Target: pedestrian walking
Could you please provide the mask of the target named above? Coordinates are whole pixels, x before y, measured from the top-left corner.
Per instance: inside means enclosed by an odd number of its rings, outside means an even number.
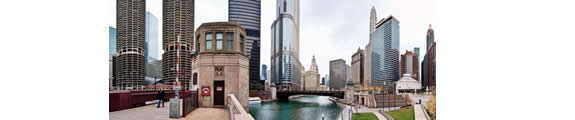
[[[163,91],[158,91],[158,96],[157,94],[158,100],[158,104],[157,108],[160,108],[160,103],[163,108],[164,106],[164,96],[165,92]]]

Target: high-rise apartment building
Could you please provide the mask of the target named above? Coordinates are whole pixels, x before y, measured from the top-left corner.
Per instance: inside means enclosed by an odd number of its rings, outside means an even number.
[[[347,66],[345,62],[345,60],[341,59],[336,59],[338,60],[334,60],[330,61],[329,83],[329,85],[330,90],[342,90],[345,88],[347,77],[348,72],[347,71]]]
[[[260,68],[259,70],[260,62],[260,41],[261,9],[261,0],[229,0],[228,5],[228,21],[237,23],[244,27],[247,35],[246,48],[247,55],[250,59],[250,89],[255,90],[262,90],[264,86],[264,81],[260,81]]]
[[[301,82],[300,84],[301,74],[301,64],[299,60],[299,0],[277,0],[276,9],[276,19],[273,23],[271,27],[272,36],[271,47],[271,74],[272,86],[275,85],[280,90],[289,90],[293,89],[297,90],[301,88]]]
[[[192,52],[197,44],[193,44],[194,36],[194,0],[163,0],[163,13],[162,11],[163,17],[162,16],[163,26],[163,38],[162,36],[163,44],[163,48],[164,52],[162,56],[162,68],[163,78],[164,84],[171,85],[175,85],[176,77],[177,76],[180,83],[179,85],[182,86],[182,89],[189,89],[189,84],[192,78],[191,69],[192,68],[191,63]],[[179,68],[175,67],[177,63]]]
[[[376,24],[376,31],[370,34],[371,39],[370,44],[370,52],[371,66],[371,85],[377,85],[375,86],[383,85],[387,82],[395,81],[399,80],[400,76],[400,72],[399,68],[400,64],[399,57],[399,21],[392,16],[387,17]]]
[[[116,7],[116,25],[117,29],[116,44],[117,60],[118,64],[116,69],[117,71],[117,80],[115,86],[121,89],[138,89],[143,87],[145,74],[145,30],[145,8],[146,4],[145,0],[117,0]]]

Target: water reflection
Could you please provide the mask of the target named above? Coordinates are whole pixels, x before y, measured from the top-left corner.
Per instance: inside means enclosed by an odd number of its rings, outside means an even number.
[[[330,97],[324,96],[304,96],[295,98],[289,101],[263,102],[260,104],[250,104],[250,114],[257,120],[320,120],[323,113],[327,120],[337,119],[337,117],[341,108],[338,107],[337,104],[330,100]]]

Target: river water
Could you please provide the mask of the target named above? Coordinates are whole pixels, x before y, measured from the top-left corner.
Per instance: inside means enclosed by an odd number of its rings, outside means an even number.
[[[336,103],[330,100],[328,96],[304,96],[302,97],[298,97],[288,101],[263,102],[259,104],[250,104],[249,107],[250,114],[257,120],[321,120],[322,114],[325,116],[325,120],[332,120],[337,119],[341,109]]]

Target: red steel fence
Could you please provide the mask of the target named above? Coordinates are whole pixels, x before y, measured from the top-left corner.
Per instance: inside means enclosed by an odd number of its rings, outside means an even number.
[[[109,91],[109,112],[132,108],[146,105],[146,102],[149,101],[157,100],[158,91],[153,90],[149,91]],[[198,93],[195,91],[180,91],[179,93],[183,100],[184,104],[183,110],[185,115],[193,110],[198,107]],[[163,100],[166,101],[175,96],[174,91],[165,91],[165,94]]]

